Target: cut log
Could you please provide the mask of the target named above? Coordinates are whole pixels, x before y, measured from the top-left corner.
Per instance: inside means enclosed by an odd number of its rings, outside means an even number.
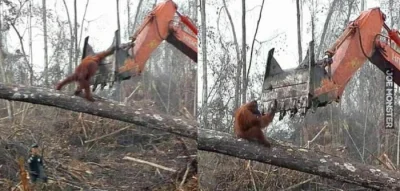
[[[400,190],[400,173],[376,167],[377,166],[366,165],[320,152],[315,152],[307,149],[284,146],[276,143],[272,143],[272,147],[268,148],[256,143],[249,142],[245,140],[236,138],[230,134],[201,128],[198,128],[198,150],[218,153],[244,159],[256,161],[298,171],[316,175],[327,178],[358,185],[369,188],[382,190],[380,189]]]
[[[22,86],[23,85],[3,84],[0,83],[0,99],[3,99],[30,103],[56,107],[73,111],[80,112],[117,120],[126,122],[141,126],[152,128],[193,139],[197,139],[197,129],[198,125],[197,122],[183,119],[184,118],[170,116],[152,111],[148,109],[133,105],[134,106],[127,106],[108,100],[98,100],[94,102],[90,102],[78,96],[68,95],[56,90],[46,88]]]

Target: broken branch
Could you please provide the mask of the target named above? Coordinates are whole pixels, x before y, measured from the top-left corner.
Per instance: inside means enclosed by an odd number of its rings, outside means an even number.
[[[176,170],[166,167],[153,163],[146,161],[138,159],[131,157],[126,156],[122,159],[127,160],[128,160],[140,163],[145,164],[161,169],[172,172],[176,172]]]
[[[125,130],[133,126],[130,125],[128,126],[127,126],[111,133],[105,135],[89,140],[88,140],[83,143],[87,143],[99,140],[104,138],[107,137],[117,134],[120,132]]]

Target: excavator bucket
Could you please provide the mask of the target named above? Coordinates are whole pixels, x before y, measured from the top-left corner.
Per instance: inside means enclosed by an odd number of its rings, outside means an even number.
[[[130,78],[130,74],[126,73],[123,77],[119,76],[117,77],[119,67],[122,66],[125,61],[129,56],[129,53],[125,50],[121,49],[117,49],[115,52],[111,63],[106,63],[105,60],[102,60],[95,75],[91,80],[91,85],[93,85],[92,91],[96,90],[98,85],[101,85],[101,89],[102,91],[108,82],[110,88],[113,86],[115,81],[119,82],[122,80],[126,80]],[[89,36],[85,38],[83,50],[82,59],[83,59],[87,56],[95,54],[92,47],[88,42]],[[116,46],[120,47],[120,39],[118,30],[117,30],[114,37],[113,41],[110,47]]]
[[[314,105],[312,98],[314,88],[320,81],[325,74],[323,67],[316,66],[314,58],[314,44],[312,40],[306,57],[303,61],[297,68],[283,70],[277,61],[274,57],[274,47],[269,51],[264,78],[261,101],[263,106],[263,111],[269,111],[276,99],[277,105],[277,111],[280,114],[279,119],[280,121],[288,112],[292,118],[297,113],[303,116],[308,112],[306,111]]]
[[[94,92],[98,84],[102,84],[102,89],[106,86],[107,78],[108,72],[109,74],[109,69],[108,69],[106,64],[104,64],[104,60],[99,64],[99,68],[95,75],[91,80],[91,85],[93,85],[93,90]],[[92,47],[88,42],[89,41],[89,37],[88,35],[85,39],[84,44],[82,55],[82,60],[86,57],[95,54]]]
[[[92,46],[91,46],[88,44],[89,36],[87,36],[84,41],[84,44],[82,56],[81,60],[82,60],[86,57],[90,55],[94,55],[95,54],[93,50]]]

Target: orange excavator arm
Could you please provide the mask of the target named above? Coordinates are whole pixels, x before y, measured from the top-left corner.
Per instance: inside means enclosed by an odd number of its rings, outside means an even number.
[[[197,28],[192,24],[188,18],[177,12],[177,5],[171,0],[167,0],[160,3],[153,9],[133,36],[132,39],[134,46],[129,49],[130,58],[125,60],[124,66],[119,68],[119,73],[129,72],[132,71],[136,74],[140,74],[143,70],[146,62],[154,50],[165,40],[174,46],[194,61],[197,62]],[[177,22],[173,20],[176,12],[181,20]],[[185,26],[192,31],[185,31],[181,26]]]
[[[388,34],[389,34],[390,39],[391,39],[395,42],[397,46],[400,46],[400,38],[398,33],[397,30],[389,30]]]
[[[146,62],[154,51],[164,40],[171,44],[187,56],[194,62],[197,63],[198,42],[197,37],[198,30],[196,26],[192,23],[188,17],[183,15],[177,11],[178,7],[172,0],[165,0],[165,1],[158,3],[150,12],[136,31],[131,38],[131,42],[120,45],[119,40],[118,31],[111,46],[115,46],[119,47],[114,55],[113,68],[111,70],[107,65],[103,64],[99,67],[99,72],[95,75],[95,79],[91,82],[94,86],[93,90],[96,89],[97,84],[102,84],[102,90],[106,83],[111,83],[111,87],[114,81],[126,80],[136,75],[140,75],[144,70]],[[84,52],[85,56],[93,53],[91,46],[87,44],[87,39],[85,39]],[[176,15],[179,19],[175,19]]]
[[[392,69],[395,77],[400,75],[400,54],[394,48],[400,45],[400,39],[397,32],[391,29],[384,23],[386,16],[381,12],[380,8],[372,8],[361,13],[359,17],[349,24],[342,34],[331,47],[325,53],[324,59],[315,61],[314,56],[314,46],[312,41],[311,43],[306,58],[300,66],[294,69],[282,70],[278,63],[273,56],[274,48],[269,52],[262,93],[262,101],[266,110],[271,107],[272,101],[277,100],[281,119],[289,112],[293,115],[298,112],[304,116],[309,108],[313,108],[322,107],[334,101],[339,101],[348,83],[360,67],[368,60],[384,72],[388,69]],[[384,27],[388,31],[389,37],[382,35],[381,32]],[[400,77],[393,79],[396,84],[400,85]]]

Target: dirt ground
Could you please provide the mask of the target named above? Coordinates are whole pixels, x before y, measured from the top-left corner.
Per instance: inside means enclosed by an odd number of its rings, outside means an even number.
[[[185,139],[166,133],[121,122],[55,108],[22,103],[16,103],[15,119],[13,124],[6,117],[8,112],[4,109],[0,111],[0,152],[5,154],[0,155],[0,187],[7,191],[9,187],[14,187],[20,182],[18,162],[19,156],[27,160],[30,145],[36,142],[42,147],[46,172],[50,180],[42,190],[96,190],[120,191],[129,190],[177,190],[189,162],[195,159],[197,148],[195,140]],[[191,173],[198,170],[191,169],[182,190],[197,190],[197,173]],[[165,169],[125,159],[126,156],[163,166],[169,169]]]

